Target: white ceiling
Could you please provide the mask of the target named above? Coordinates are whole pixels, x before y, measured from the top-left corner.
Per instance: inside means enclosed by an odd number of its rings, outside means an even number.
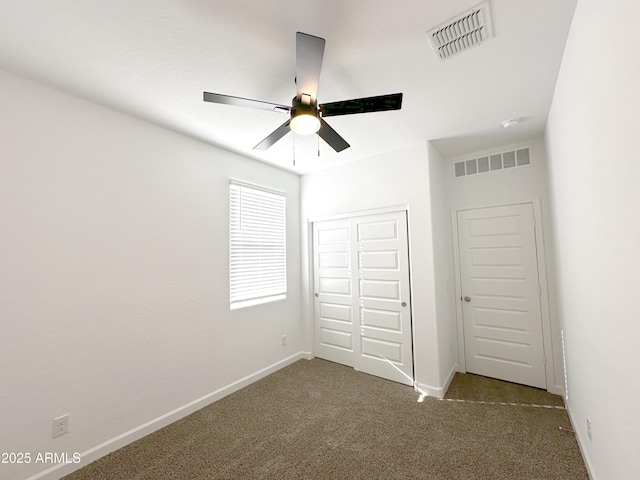
[[[438,61],[425,32],[477,4],[479,0],[242,0],[2,0],[0,11],[0,68],[51,85],[76,95],[256,159],[274,164],[301,174],[431,140],[445,157],[537,137],[543,132],[570,23],[577,0],[490,0],[494,38],[449,60]],[[302,137],[290,133],[264,153],[251,148],[287,119],[282,113],[202,102],[202,92],[206,91],[289,105],[295,93],[295,34],[297,30],[327,39],[318,93],[319,103],[399,92],[404,93],[402,110],[327,118],[328,123],[350,143],[352,147],[338,154],[316,136]],[[501,121],[515,117],[523,119],[517,127],[504,130]]]

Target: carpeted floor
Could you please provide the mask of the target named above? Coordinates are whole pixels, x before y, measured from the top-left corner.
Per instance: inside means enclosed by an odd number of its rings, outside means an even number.
[[[574,436],[557,427],[571,428],[561,398],[543,391],[477,376],[456,374],[444,401],[427,396],[422,403],[412,388],[354,371],[350,368],[318,359],[299,361],[177,422],[102,458],[65,478],[69,480],[134,479],[271,479],[275,480],[324,479],[485,479],[489,480],[510,479],[589,479]]]

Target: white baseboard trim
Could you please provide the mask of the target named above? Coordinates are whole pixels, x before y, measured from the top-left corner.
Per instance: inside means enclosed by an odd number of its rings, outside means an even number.
[[[456,364],[454,364],[451,369],[443,387],[443,398],[446,393],[455,375],[459,370],[459,366]]]
[[[459,365],[453,365],[443,385],[439,387],[435,387],[430,385],[424,384],[417,382],[416,383],[417,390],[422,394],[435,397],[440,399],[444,398],[447,390],[456,373],[459,369]]]
[[[436,387],[421,383],[417,382],[416,385],[419,392],[428,396],[432,396],[438,398],[444,398],[444,392],[441,387]]]
[[[568,405],[565,400],[565,406],[572,428],[575,433],[576,440],[583,459],[585,463],[590,480],[598,480],[594,473],[591,463],[587,454],[583,447],[583,443],[576,427],[576,423],[574,418],[571,412],[569,404]]]
[[[299,352],[243,378],[143,424],[119,435],[81,453],[81,462],[77,464],[64,464],[56,465],[26,479],[27,480],[56,480],[75,471],[104,456],[187,416],[241,389],[301,359],[311,360],[315,356],[309,352]]]

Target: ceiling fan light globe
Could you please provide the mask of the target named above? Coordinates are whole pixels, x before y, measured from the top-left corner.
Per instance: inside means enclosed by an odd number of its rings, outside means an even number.
[[[300,114],[291,118],[290,127],[295,133],[303,135],[307,135],[318,132],[320,128],[320,122],[317,116],[309,114]]]

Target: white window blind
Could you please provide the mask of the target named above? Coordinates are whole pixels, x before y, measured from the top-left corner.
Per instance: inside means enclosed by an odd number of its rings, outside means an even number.
[[[232,180],[230,187],[230,305],[232,309],[278,300],[286,297],[286,197],[282,194]]]

